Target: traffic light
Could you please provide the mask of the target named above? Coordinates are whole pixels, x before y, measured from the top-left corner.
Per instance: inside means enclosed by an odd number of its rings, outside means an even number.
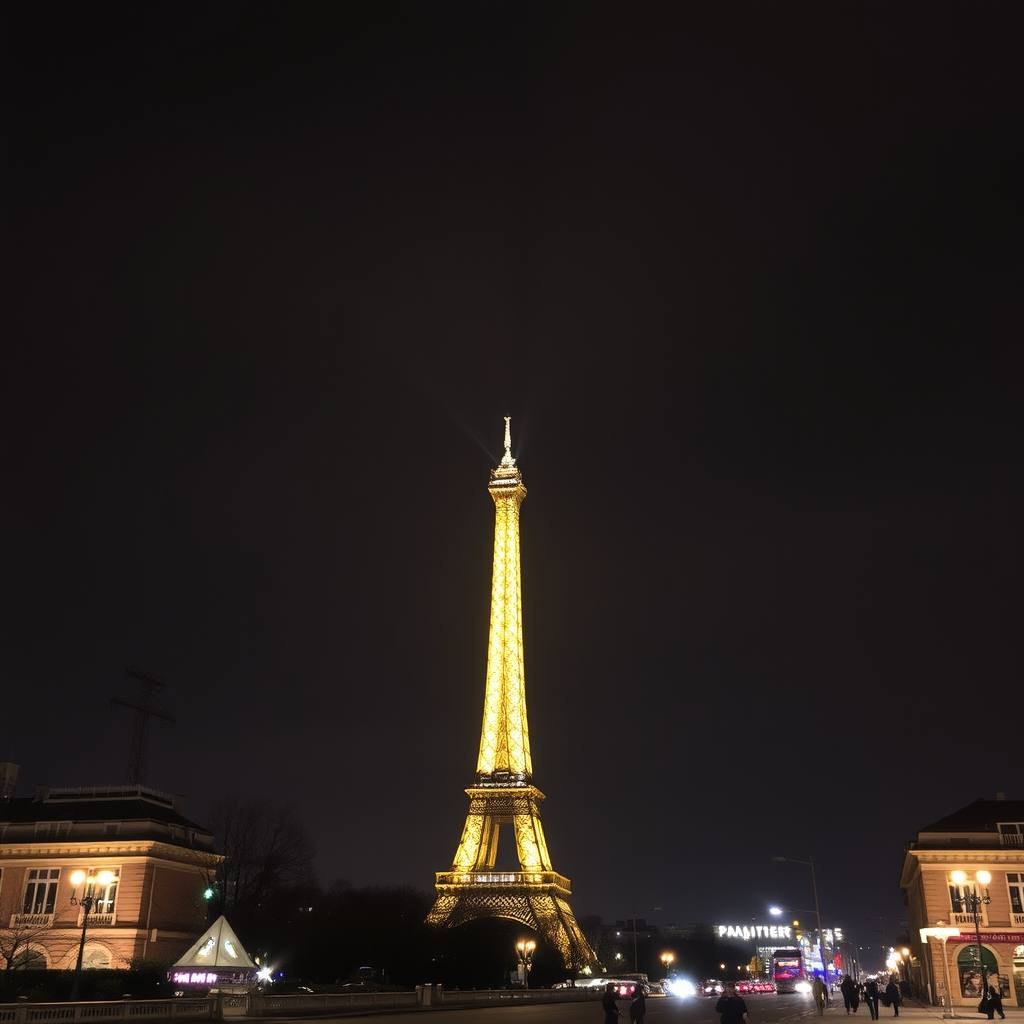
[[[204,889],[203,894],[203,899],[209,902],[214,899],[216,895],[216,891],[214,887],[209,886]]]

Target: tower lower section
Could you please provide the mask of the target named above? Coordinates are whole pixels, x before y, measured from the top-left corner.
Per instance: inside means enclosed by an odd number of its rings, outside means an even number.
[[[596,965],[597,959],[574,917],[569,901],[571,895],[570,880],[552,870],[538,807],[544,796],[536,787],[528,784],[502,784],[488,780],[466,790],[471,803],[452,870],[436,873],[436,899],[426,923],[439,927],[454,927],[483,918],[511,919],[537,931],[542,940],[558,951],[567,970],[576,971]],[[501,826],[513,828],[520,871],[495,870]]]
[[[503,918],[515,921],[536,931],[544,942],[558,951],[567,970],[576,971],[595,966],[597,959],[576,920],[569,903],[569,880],[553,872],[438,872],[437,877],[437,896],[426,923],[439,927],[455,927],[483,918]]]

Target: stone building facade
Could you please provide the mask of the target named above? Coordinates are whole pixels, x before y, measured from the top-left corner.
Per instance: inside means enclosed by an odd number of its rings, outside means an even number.
[[[6,966],[6,953],[17,967],[64,969],[75,967],[82,930],[81,885],[77,889],[72,878],[78,870],[104,879],[93,893],[95,902],[88,921],[83,968],[121,968],[138,959],[171,963],[197,939],[206,924],[207,909],[203,896],[219,862],[210,832],[183,816],[177,798],[139,785],[129,786],[39,789],[33,798],[0,794],[0,967]]]
[[[1006,1006],[1024,1006],[1024,802],[1001,799],[977,801],[920,830],[905,852],[901,881],[908,909],[914,975],[918,988],[936,1004],[944,1003],[948,987],[952,1006],[978,1005],[981,975],[977,938],[980,933],[984,970],[993,979],[998,976]],[[966,896],[972,892],[990,901],[981,905],[977,925]],[[957,930],[959,934],[942,937],[920,935],[921,928]]]

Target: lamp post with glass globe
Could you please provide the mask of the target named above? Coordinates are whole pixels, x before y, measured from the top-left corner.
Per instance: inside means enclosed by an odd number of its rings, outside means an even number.
[[[515,946],[518,958],[518,971],[521,982],[524,988],[528,988],[528,978],[529,972],[532,966],[532,957],[536,947],[535,940],[520,939]]]
[[[972,916],[975,929],[978,962],[982,980],[981,993],[983,997],[988,991],[987,969],[984,963],[980,930],[981,912],[983,906],[988,905],[991,901],[988,887],[991,881],[991,875],[986,869],[976,871],[974,880],[969,879],[966,873],[961,870],[953,871],[950,877],[962,892],[962,901]],[[980,896],[975,882],[983,888]],[[970,882],[970,889],[966,888]]]
[[[675,961],[675,954],[670,951],[665,951],[660,956],[660,960],[664,968],[666,979],[668,976],[671,968],[671,964]]]
[[[89,916],[99,899],[97,894],[99,890],[106,891],[116,877],[111,870],[102,870],[95,874],[79,869],[72,873],[70,879],[74,888],[70,900],[71,904],[82,907],[82,929],[70,1001],[75,1001],[78,995]],[[82,894],[78,895],[81,888]]]

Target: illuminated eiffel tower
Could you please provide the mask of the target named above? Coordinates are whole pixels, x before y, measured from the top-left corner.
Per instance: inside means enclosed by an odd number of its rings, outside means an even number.
[[[511,453],[510,418],[505,416],[505,452],[498,467],[491,471],[488,489],[496,505],[496,519],[486,686],[482,729],[475,784],[467,788],[469,810],[451,870],[436,873],[436,900],[426,921],[433,925],[451,928],[479,918],[508,918],[531,928],[560,953],[567,969],[578,970],[593,966],[597,961],[570,908],[570,880],[553,870],[538,809],[545,796],[532,782],[532,768],[526,711],[520,573],[519,511],[527,492]],[[513,827],[520,871],[495,870],[501,826]]]

